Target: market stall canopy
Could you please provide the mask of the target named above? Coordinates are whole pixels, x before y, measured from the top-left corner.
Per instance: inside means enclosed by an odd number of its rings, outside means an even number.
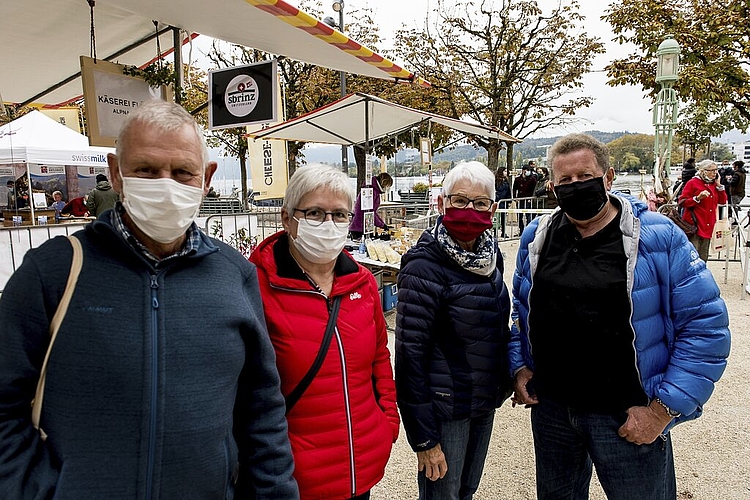
[[[38,111],[31,111],[25,115],[0,127],[0,165],[32,163],[62,165],[107,167],[106,157],[107,153],[114,152],[114,148],[95,147],[89,146],[88,138],[57,122]]]
[[[301,116],[268,128],[249,132],[247,136],[256,138],[293,140],[297,141],[345,145],[358,144],[403,132],[420,123],[429,122],[442,125],[465,134],[514,143],[522,141],[494,127],[477,124],[407,107],[365,93],[355,93]]]
[[[159,21],[159,28],[171,26],[320,66],[355,74],[430,85],[425,81],[347,37],[315,18],[281,0],[223,0],[219,2],[195,0],[96,0],[94,10],[94,26],[97,57],[128,65],[142,66],[156,56],[156,42],[151,42],[116,57],[123,49],[155,33],[154,19]],[[0,36],[3,69],[0,73],[0,95],[5,101],[20,103],[32,98],[47,103],[64,103],[81,94],[79,55],[90,55],[91,29],[90,9],[87,0],[25,0],[4,2],[2,13],[4,21]],[[172,33],[168,32],[159,38],[162,49],[172,46]],[[44,96],[39,95],[67,79],[72,80]]]

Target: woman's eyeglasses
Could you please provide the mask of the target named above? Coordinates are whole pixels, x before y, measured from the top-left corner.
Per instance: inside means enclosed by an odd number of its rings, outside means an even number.
[[[457,194],[453,194],[445,196],[450,202],[453,207],[461,209],[465,208],[471,203],[474,209],[481,212],[490,210],[494,202],[492,199],[485,197],[480,197],[473,199],[471,199],[463,195]]]
[[[320,226],[330,215],[330,220],[332,220],[337,227],[343,227],[349,225],[353,214],[349,212],[337,211],[327,212],[320,208],[316,207],[306,209],[294,208],[294,211],[301,212],[306,223],[312,226]]]

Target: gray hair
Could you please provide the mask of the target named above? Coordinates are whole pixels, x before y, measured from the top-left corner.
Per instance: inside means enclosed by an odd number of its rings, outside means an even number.
[[[130,129],[138,126],[149,125],[161,132],[176,132],[186,126],[193,128],[200,147],[204,170],[209,160],[206,142],[203,132],[193,117],[182,107],[174,103],[156,99],[152,99],[143,102],[139,107],[127,115],[119,132],[116,143],[116,154],[120,159],[127,146],[126,136]]]
[[[555,142],[548,152],[547,163],[552,168],[553,174],[555,169],[554,160],[559,155],[572,153],[581,150],[590,150],[594,155],[597,163],[602,172],[606,174],[610,167],[609,162],[609,152],[606,145],[587,134],[574,133],[562,137]]]
[[[448,172],[443,181],[443,185],[442,192],[444,196],[452,194],[453,187],[458,182],[462,180],[467,180],[471,184],[482,188],[490,199],[494,200],[495,194],[495,179],[493,173],[487,166],[480,162],[476,161],[461,162]]]
[[[712,166],[717,167],[717,165],[714,160],[709,159],[705,159],[696,164],[696,169],[699,170],[705,170],[711,168]]]
[[[319,164],[311,164],[297,169],[291,177],[286,190],[282,208],[291,214],[305,195],[318,189],[325,189],[336,195],[343,195],[347,200],[348,211],[352,211],[355,194],[355,190],[346,174],[339,169],[329,165]]]

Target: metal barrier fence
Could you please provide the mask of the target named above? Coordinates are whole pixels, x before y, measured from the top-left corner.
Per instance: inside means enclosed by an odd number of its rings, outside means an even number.
[[[0,295],[10,277],[21,264],[26,253],[31,249],[39,246],[51,238],[58,236],[67,236],[81,229],[87,222],[59,224],[24,226],[0,227]]]
[[[199,225],[206,234],[225,242],[239,251],[247,258],[262,240],[284,228],[281,222],[281,212],[278,208],[258,209],[254,211],[230,214],[214,214],[206,217],[204,222],[199,220]]]

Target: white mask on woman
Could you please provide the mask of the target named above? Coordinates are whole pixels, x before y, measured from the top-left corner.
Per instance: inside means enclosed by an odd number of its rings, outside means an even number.
[[[294,246],[306,260],[318,264],[323,264],[328,263],[336,259],[343,249],[348,235],[348,226],[339,227],[331,220],[325,221],[318,226],[312,226],[303,219],[294,218],[297,222],[297,238],[289,236]]]
[[[149,237],[160,243],[167,244],[175,241],[184,235],[198,214],[203,196],[203,187],[199,188],[180,183],[170,178],[160,178],[152,179],[122,176],[122,189],[123,205],[135,225]]]

